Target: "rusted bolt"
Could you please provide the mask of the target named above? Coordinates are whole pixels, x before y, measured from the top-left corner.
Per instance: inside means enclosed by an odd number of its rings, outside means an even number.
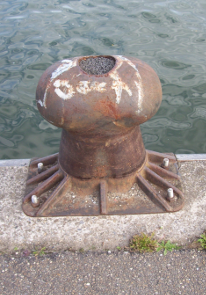
[[[162,166],[166,168],[169,166],[169,159],[167,158],[165,158],[164,157]]]
[[[43,163],[39,162],[41,163],[38,163],[37,168],[38,166],[38,173],[41,173],[43,169]]]
[[[36,195],[32,195],[31,200],[32,206],[35,207],[39,206],[39,199]]]
[[[170,202],[174,197],[174,193],[172,188],[168,188],[167,193],[167,198]]]

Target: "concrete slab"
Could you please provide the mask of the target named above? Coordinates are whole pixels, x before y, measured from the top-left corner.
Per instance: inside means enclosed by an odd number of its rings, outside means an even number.
[[[176,156],[177,160],[182,162],[185,161],[191,161],[202,160],[206,160],[206,154],[177,154]]]
[[[142,232],[148,234],[154,232],[157,239],[168,239],[181,245],[187,244],[197,238],[206,228],[206,220],[205,216],[206,208],[206,160],[201,160],[185,161],[179,162],[183,183],[182,183],[184,191],[186,202],[183,210],[175,213],[144,215],[138,215],[83,217],[66,217],[34,218],[26,216],[21,209],[22,198],[23,198],[28,167],[26,166],[0,166],[0,251],[9,253],[13,251],[16,246],[19,249],[28,249],[33,250],[35,246],[44,247],[51,251],[65,250],[71,248],[77,250],[81,248],[101,250],[106,249],[116,249],[117,246],[123,246],[128,245],[130,238],[134,235]]]
[[[11,159],[9,160],[0,160],[0,167],[9,166],[28,166],[30,162],[30,159]]]

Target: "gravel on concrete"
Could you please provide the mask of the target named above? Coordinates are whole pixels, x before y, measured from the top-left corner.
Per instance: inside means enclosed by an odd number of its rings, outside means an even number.
[[[114,67],[115,63],[115,59],[112,57],[88,57],[90,58],[83,59],[81,60],[79,66],[87,73],[93,75],[99,75],[107,73]]]
[[[0,262],[1,266],[0,275],[0,295],[23,295],[31,294],[40,295],[44,294],[53,295],[69,294],[82,295],[104,295],[118,295],[122,294],[127,295],[143,294],[148,295],[176,295],[180,294],[195,295],[202,295],[206,294],[205,283],[206,285],[206,252],[194,250],[182,250],[170,252],[165,256],[161,253],[139,254],[131,254],[127,252],[106,253],[96,253],[90,252],[82,254],[78,253],[66,252],[35,257],[33,256],[23,257],[18,255],[10,256],[0,256]]]

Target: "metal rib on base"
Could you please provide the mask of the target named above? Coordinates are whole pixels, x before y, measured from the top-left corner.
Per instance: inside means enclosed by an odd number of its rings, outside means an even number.
[[[151,151],[146,151],[146,157],[145,162],[139,170],[122,178],[117,178],[89,179],[85,180],[76,178],[69,175],[62,169],[58,162],[58,154],[52,155],[47,157],[32,160],[29,167],[29,174],[26,187],[26,195],[23,201],[23,211],[30,216],[47,216],[92,215],[138,214],[159,213],[174,212],[179,210],[183,207],[184,203],[183,193],[181,191],[181,180],[178,174],[176,157],[172,154],[163,154]],[[133,191],[136,195],[129,192],[120,194],[122,185],[122,191],[128,191],[132,186],[135,187]],[[43,163],[43,168],[42,172],[38,172],[38,163]],[[164,167],[163,163],[165,158],[169,159],[169,165]],[[172,189],[172,193],[173,198],[168,197],[168,189]],[[32,201],[36,201],[35,205]]]

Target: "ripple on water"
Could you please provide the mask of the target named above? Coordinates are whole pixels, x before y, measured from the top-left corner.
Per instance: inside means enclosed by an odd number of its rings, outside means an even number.
[[[206,153],[205,134],[206,127],[205,114],[206,85],[205,80],[206,67],[205,62],[206,26],[205,19],[206,7],[201,0],[185,1],[172,0],[159,2],[147,0],[141,2],[132,0],[122,1],[68,1],[64,0],[50,1],[15,1],[0,1],[0,127],[0,158],[27,158],[46,155],[58,151],[61,131],[48,123],[39,115],[35,102],[35,92],[38,81],[44,70],[56,61],[66,58],[83,55],[104,54],[121,54],[138,57],[153,67],[160,77],[163,88],[163,102],[155,117],[141,127],[146,148],[161,151],[166,151],[184,153]]]

